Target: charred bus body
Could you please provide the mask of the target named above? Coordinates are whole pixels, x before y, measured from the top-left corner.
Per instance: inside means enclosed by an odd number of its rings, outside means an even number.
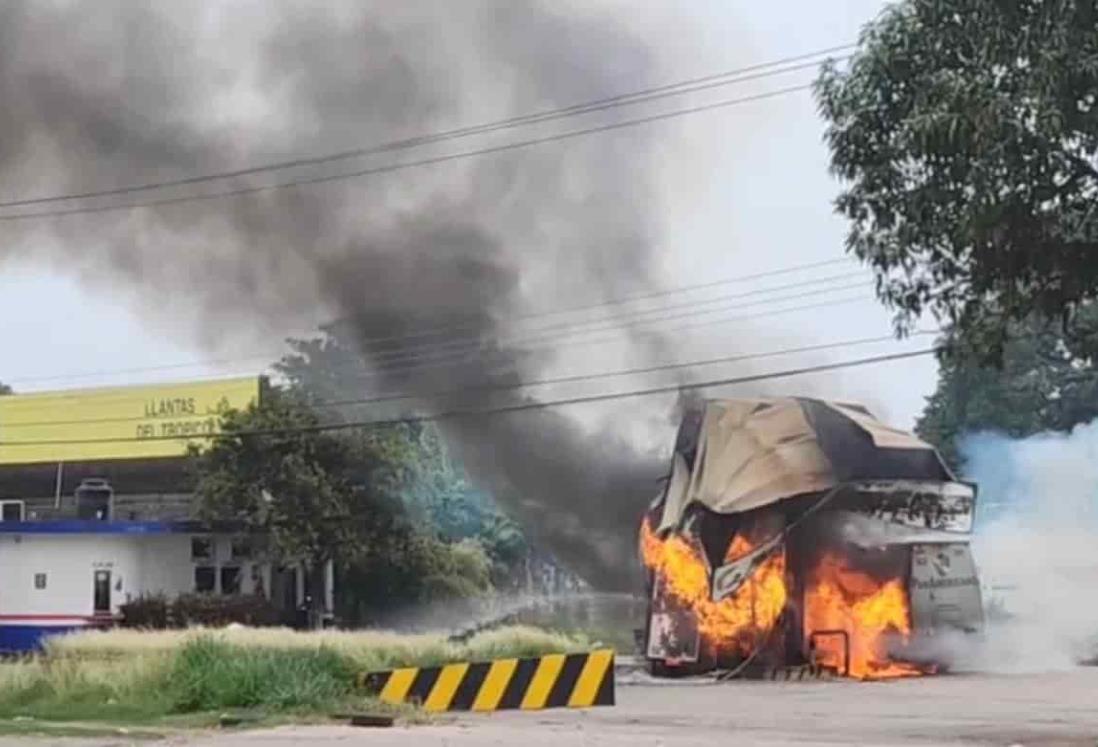
[[[983,624],[980,590],[969,544],[975,505],[975,486],[956,481],[935,450],[911,434],[885,426],[859,405],[790,398],[784,399],[706,401],[685,412],[673,455],[671,475],[643,519],[639,549],[647,572],[650,605],[644,643],[647,660],[656,674],[814,664],[860,679],[920,674],[937,668],[934,641],[951,635],[978,632]]]

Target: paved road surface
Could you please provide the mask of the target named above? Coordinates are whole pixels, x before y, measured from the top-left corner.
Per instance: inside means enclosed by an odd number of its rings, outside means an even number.
[[[1056,674],[999,676],[983,675],[940,677],[880,683],[827,682],[622,685],[619,689],[617,707],[577,711],[552,711],[463,716],[447,724],[389,729],[357,729],[343,726],[297,727],[261,731],[195,735],[179,742],[190,747],[246,747],[304,745],[365,745],[385,747],[410,745],[556,747],[575,745],[618,747],[709,745],[761,745],[765,747],[848,744],[881,745],[1023,745],[1034,747],[1098,745],[1098,667]],[[88,747],[123,744],[120,740],[79,740],[72,744]],[[43,740],[0,740],[0,747],[42,744]]]

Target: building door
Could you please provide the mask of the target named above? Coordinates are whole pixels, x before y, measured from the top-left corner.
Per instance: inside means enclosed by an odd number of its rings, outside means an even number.
[[[94,614],[109,614],[111,611],[111,570],[96,570],[94,573]]]

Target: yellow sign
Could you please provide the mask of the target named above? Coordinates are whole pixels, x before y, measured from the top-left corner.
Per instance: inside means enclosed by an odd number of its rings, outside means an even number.
[[[227,409],[243,409],[259,398],[260,379],[254,377],[179,384],[107,388],[0,396],[0,464],[22,464],[175,457],[185,455],[189,443],[204,444],[220,429],[220,414]]]

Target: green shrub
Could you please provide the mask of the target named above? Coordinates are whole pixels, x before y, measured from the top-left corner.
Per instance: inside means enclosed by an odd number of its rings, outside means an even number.
[[[149,629],[163,629],[169,627],[171,605],[167,597],[162,594],[144,595],[122,605],[120,609],[123,619],[121,624],[125,627],[129,627]]]
[[[234,623],[254,627],[277,625],[280,621],[279,613],[264,596],[256,595],[241,595],[183,594],[170,601],[163,595],[142,596],[121,606],[124,627],[159,630],[197,626],[210,627],[219,627]]]
[[[279,612],[261,595],[243,595],[219,596],[208,594],[185,594],[179,596],[172,602],[170,610],[170,624],[175,627],[189,627],[194,626],[219,627],[234,623],[254,627],[274,625],[279,622]]]
[[[171,666],[168,684],[172,710],[181,713],[227,708],[265,707],[276,709],[325,706],[345,697],[351,690],[356,670],[351,663],[330,649],[300,650],[263,650],[230,645],[208,637],[199,637],[189,641],[180,649]]]

